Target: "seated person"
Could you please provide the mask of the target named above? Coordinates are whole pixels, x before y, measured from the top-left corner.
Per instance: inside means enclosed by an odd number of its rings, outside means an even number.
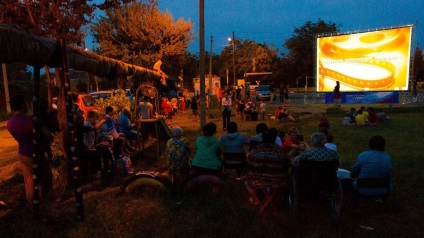
[[[389,119],[389,118],[385,112],[380,108],[379,108],[376,113],[377,115],[378,122],[381,123],[387,122]]]
[[[265,123],[260,123],[256,125],[256,135],[252,137],[251,138],[249,144],[249,152],[255,147],[260,144],[262,143],[262,132],[269,129]]]
[[[238,128],[236,122],[230,122],[227,127],[227,134],[223,135],[220,140],[223,152],[224,165],[228,165],[228,168],[235,168],[237,172],[237,179],[240,179],[241,169],[245,167],[246,159],[246,154],[243,147],[245,144],[249,144],[249,139],[244,135],[238,133]]]
[[[351,169],[351,174],[352,178],[372,178],[377,177],[392,176],[392,170],[393,170],[391,157],[385,151],[385,139],[381,136],[376,135],[370,138],[369,142],[369,146],[370,150],[360,153],[357,158],[355,163]],[[382,188],[369,188],[365,189],[361,189],[359,192],[365,195],[377,195],[383,193],[388,190]],[[356,180],[353,181],[353,187],[356,188]],[[391,192],[393,188],[392,181],[391,184]]]
[[[169,139],[166,144],[167,162],[167,167],[171,174],[172,174],[174,183],[178,186],[182,185],[186,178],[188,177],[191,164],[191,160],[190,156],[191,152],[188,140],[182,137],[182,131],[181,127],[176,126],[171,129],[172,138]]]
[[[275,144],[276,135],[265,130],[262,134],[263,143],[253,148],[251,152],[249,153],[247,158],[248,170],[245,182],[246,188],[251,197],[249,201],[256,205],[261,202],[259,193],[262,193],[267,190],[278,188],[284,186],[287,181],[287,173],[291,163],[289,156],[285,152],[282,147]]]
[[[276,121],[280,120],[279,117],[279,116],[282,111],[282,107],[280,106],[279,105],[275,111],[275,120],[278,120]]]
[[[369,124],[372,125],[377,125],[378,119],[377,115],[373,107],[369,107],[367,108],[369,119]]]
[[[366,125],[366,121],[368,120],[363,113],[364,112],[360,109],[359,111],[358,109],[358,114],[356,115],[355,120],[356,125],[357,125],[361,126]]]
[[[354,122],[352,122],[351,113],[349,112],[347,112],[343,118],[342,121],[342,125],[347,126],[354,125]]]
[[[326,137],[324,133],[320,132],[314,132],[316,133],[312,134],[311,139],[312,147],[307,149],[300,155],[295,158],[293,165],[294,168],[298,167],[300,159],[301,160],[326,161],[335,161],[338,167],[340,164],[340,158],[336,151],[330,149],[326,147],[325,148],[326,141]]]
[[[285,141],[283,145],[283,147],[286,153],[292,158],[293,158],[299,155],[309,147],[307,143],[300,140],[300,133],[299,135],[297,129],[290,129],[288,134],[289,136]]]
[[[127,140],[129,140],[131,146],[133,147],[137,146],[135,145],[136,143],[135,142],[137,139],[137,131],[133,129],[133,125],[132,127],[129,117],[130,119],[130,110],[128,107],[124,107],[120,116],[118,119],[119,127],[119,131],[124,134]]]
[[[220,176],[222,168],[222,163],[220,158],[222,151],[220,145],[220,140],[213,136],[216,132],[216,124],[212,122],[209,122],[202,128],[203,132],[203,136],[198,137],[195,142],[196,152],[192,162],[192,167],[194,174],[210,174]]]

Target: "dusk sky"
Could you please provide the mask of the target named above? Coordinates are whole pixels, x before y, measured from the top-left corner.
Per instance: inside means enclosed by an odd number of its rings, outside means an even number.
[[[302,26],[308,21],[317,22],[319,17],[326,22],[330,22],[342,25],[341,32],[366,31],[370,29],[378,29],[413,24],[415,28],[412,45],[412,51],[417,45],[423,48],[424,38],[424,32],[421,20],[424,13],[424,4],[422,0],[387,0],[383,1],[373,0],[253,0],[205,0],[205,48],[208,52],[210,48],[210,36],[213,35],[213,52],[219,54],[224,47],[229,44],[227,38],[231,37],[234,30],[236,38],[253,40],[259,43],[272,44],[281,51],[286,51],[283,47],[284,42],[293,35],[293,30]],[[163,12],[167,9],[176,20],[180,18],[189,19],[194,25],[195,36],[199,34],[199,0],[158,0],[159,7]],[[199,52],[199,38],[197,37],[190,45],[189,51],[193,53]]]

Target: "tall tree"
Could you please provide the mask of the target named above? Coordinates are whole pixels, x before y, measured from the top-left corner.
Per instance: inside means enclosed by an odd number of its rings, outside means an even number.
[[[424,55],[422,51],[419,47],[416,47],[415,49],[413,58],[414,70],[413,72],[414,80],[419,81],[420,81],[424,80]]]
[[[341,26],[331,22],[326,22],[320,19],[316,22],[309,21],[299,28],[295,28],[292,37],[286,40],[283,46],[288,50],[287,58],[292,66],[296,69],[296,74],[295,78],[290,79],[292,82],[297,77],[314,76],[314,58],[315,50],[314,48],[316,36],[317,34],[324,33],[337,32]]]
[[[92,27],[93,35],[99,46],[97,50],[100,54],[113,58],[121,59],[122,61],[146,67],[151,68],[158,58],[162,58],[163,64],[163,69],[166,73],[167,67],[166,60],[183,57],[188,49],[188,42],[192,41],[193,37],[193,24],[180,19],[175,22],[171,14],[167,11],[163,13],[159,11],[157,1],[153,0],[149,0],[143,3],[141,2],[133,2],[123,5],[119,8],[111,8],[105,10],[106,16],[101,17],[97,23]],[[179,68],[174,69],[167,69],[175,72],[179,72]]]
[[[260,44],[252,40],[245,40],[241,41],[238,39],[234,39],[235,47],[235,54],[234,52],[236,71],[236,78],[243,78],[245,72],[257,72],[270,71],[272,70],[272,66],[278,58],[277,55],[279,50],[271,46],[266,45],[268,44]],[[226,69],[232,69],[233,51],[232,46],[226,46],[220,54],[220,58],[222,62],[222,66],[221,75],[226,75]],[[232,72],[231,70],[228,72]]]

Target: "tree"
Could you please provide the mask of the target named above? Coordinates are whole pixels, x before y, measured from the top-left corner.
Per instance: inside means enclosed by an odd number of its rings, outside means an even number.
[[[175,22],[169,12],[161,13],[158,8],[158,3],[154,0],[149,0],[144,3],[133,2],[126,4],[119,8],[114,8],[106,9],[106,16],[100,18],[98,22],[92,27],[93,35],[99,46],[96,52],[112,58],[120,59],[125,62],[151,68],[158,58],[162,58],[164,71],[179,72],[180,68],[168,69],[166,61],[170,59],[175,60],[184,56],[188,48],[188,44],[193,38],[193,24],[180,19]]]
[[[418,47],[416,47],[414,52],[413,61],[414,68],[413,72],[414,80],[417,81],[424,80],[424,56],[422,50]]]
[[[314,23],[310,21],[306,22],[302,27],[294,29],[294,33],[291,38],[287,39],[283,45],[288,51],[287,59],[290,61],[291,67],[295,67],[296,71],[296,76],[289,81],[295,80],[295,78],[300,77],[304,78],[305,77],[314,75],[314,57],[315,51],[314,47],[316,36],[317,34],[324,33],[337,32],[341,26],[331,22],[327,23],[319,18],[318,21]]]
[[[276,49],[271,45],[270,47],[266,44],[260,44],[252,40],[245,40],[241,41],[238,39],[234,39],[235,47],[235,54],[236,78],[243,78],[246,72],[256,72],[271,71],[273,67],[272,66],[277,59],[278,49]],[[220,60],[222,61],[221,74],[226,76],[226,69],[230,69],[230,72],[232,72],[233,64],[232,66],[233,55],[232,46],[228,46],[223,49],[220,55]]]

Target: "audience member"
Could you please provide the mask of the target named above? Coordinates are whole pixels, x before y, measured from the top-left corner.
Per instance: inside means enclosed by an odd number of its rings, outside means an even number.
[[[153,106],[150,102],[150,98],[148,96],[144,96],[143,99],[143,101],[139,103],[139,113],[140,119],[150,119],[153,115]]]
[[[266,108],[266,104],[264,100],[265,99],[262,99],[259,107],[260,109],[260,120],[264,121],[265,119]]]
[[[198,116],[199,116],[198,113],[198,102],[199,102],[197,98],[198,97],[193,96],[190,101],[190,108],[192,109],[193,115],[193,122],[197,122]]]
[[[324,133],[326,136],[328,133],[328,131],[330,127],[330,122],[326,116],[325,112],[324,114],[323,112],[320,116],[319,122],[318,131]]]
[[[367,112],[368,110],[369,120],[369,124],[372,125],[377,125],[378,119],[377,115],[373,107],[368,107]]]
[[[292,158],[296,157],[295,156],[299,155],[309,147],[307,143],[303,142],[299,137],[300,135],[297,129],[293,128],[292,127],[289,131],[288,136],[289,136],[285,141],[283,145],[283,147],[286,153]]]
[[[252,137],[251,138],[249,144],[249,151],[250,151],[256,146],[262,143],[262,132],[269,129],[265,123],[260,123],[256,125],[256,135]]]
[[[138,134],[136,130],[134,130],[132,125],[130,121],[130,110],[128,107],[124,107],[122,110],[121,114],[118,119],[120,133],[124,134],[126,139],[131,143],[129,144],[133,147],[136,147],[136,143],[137,137]]]
[[[261,193],[284,186],[288,179],[287,177],[287,173],[291,163],[289,156],[284,151],[281,147],[275,144],[275,135],[270,133],[266,130],[262,132],[263,143],[253,148],[249,154],[247,159],[248,167],[248,171],[246,175],[245,185],[247,190],[250,195],[249,201],[257,206],[261,201]]]
[[[335,161],[335,163],[338,167],[340,164],[340,158],[336,151],[330,149],[326,147],[325,148],[326,139],[326,135],[321,132],[314,132],[316,133],[312,134],[311,139],[312,147],[307,149],[300,155],[295,158],[293,165],[294,167],[298,167],[300,159],[301,160],[326,161]]]
[[[363,111],[360,109],[359,111],[358,109],[358,114],[356,115],[355,120],[356,125],[362,126],[366,124],[366,120],[367,120],[364,114],[363,115]]]
[[[384,109],[379,108],[376,114],[377,114],[378,121],[379,123],[383,123],[388,121],[390,120],[386,113],[382,110]]]
[[[356,122],[352,122],[351,113],[347,112],[343,118],[342,123],[342,125],[347,126],[352,125]]]
[[[327,143],[326,141],[325,146],[326,147],[334,151],[337,151],[337,147],[336,144],[333,143],[334,138],[333,137],[332,135],[328,135],[327,134],[326,139]]]
[[[213,136],[216,132],[216,124],[212,122],[208,122],[202,129],[203,131],[203,136],[198,137],[195,144],[196,152],[192,162],[192,167],[195,174],[212,174],[220,177],[222,167],[222,163],[220,158],[222,151],[220,145],[220,140]]]
[[[355,163],[351,169],[351,174],[352,178],[372,178],[377,177],[392,176],[392,159],[385,150],[385,139],[381,136],[377,135],[371,137],[369,141],[369,146],[370,150],[360,153],[357,158]],[[358,191],[365,195],[376,195],[380,194],[385,193],[386,189],[382,188],[365,188]],[[356,188],[356,179],[353,183],[354,188]],[[391,190],[393,190],[393,184],[391,184]]]
[[[238,133],[238,127],[236,122],[229,122],[227,129],[227,134],[223,135],[220,139],[223,153],[223,160],[224,166],[228,166],[230,168],[236,167],[238,177],[236,178],[240,179],[241,171],[242,168],[245,168],[246,164],[246,154],[244,150],[243,146],[249,144],[249,139],[244,135]]]
[[[176,126],[171,129],[172,138],[169,139],[166,144],[167,163],[167,167],[172,175],[173,180],[178,189],[180,187],[188,176],[190,171],[191,163],[191,157],[190,159],[191,152],[189,144],[189,141],[185,139],[182,135],[182,130],[180,126]]]

